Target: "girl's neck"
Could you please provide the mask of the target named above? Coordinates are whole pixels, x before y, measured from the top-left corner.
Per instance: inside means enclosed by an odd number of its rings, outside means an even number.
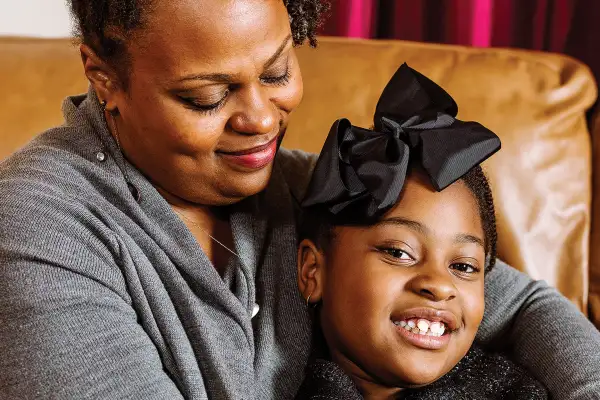
[[[337,363],[353,381],[356,386],[365,400],[393,400],[401,398],[402,388],[385,386],[385,385],[378,382],[365,372],[358,366],[346,357],[338,352],[330,352],[331,360]]]
[[[395,400],[400,398],[402,390],[401,388],[390,388],[374,382],[354,376],[352,376],[353,381],[358,388],[362,395],[365,400]]]

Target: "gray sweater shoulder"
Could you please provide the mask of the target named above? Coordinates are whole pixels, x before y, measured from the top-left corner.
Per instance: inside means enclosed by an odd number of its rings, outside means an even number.
[[[101,151],[101,143],[88,145],[81,150],[77,128],[72,127],[59,127],[43,133],[28,145],[5,160],[0,165],[0,259],[6,269],[11,268],[23,278],[38,265],[53,265],[100,281],[104,277],[120,275],[118,268],[119,246],[106,214],[99,211],[103,204],[96,204],[103,199],[102,186],[108,189],[111,174],[97,166],[98,160],[97,153]],[[123,288],[122,281],[109,283]],[[113,266],[112,274],[107,274],[107,266]],[[120,291],[122,296],[127,291]]]
[[[278,160],[284,177],[289,187],[293,197],[300,202],[308,188],[314,167],[318,158],[318,154],[310,153],[300,150],[292,150],[281,148],[278,154]]]

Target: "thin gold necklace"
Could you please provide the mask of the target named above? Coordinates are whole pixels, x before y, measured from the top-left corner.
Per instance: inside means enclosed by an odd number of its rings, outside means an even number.
[[[241,259],[239,255],[234,251],[217,239],[213,236],[207,231],[198,224],[195,222],[186,217],[180,212],[176,210],[172,207],[173,211],[183,220],[191,224],[196,227],[208,236],[214,241],[239,259]]]

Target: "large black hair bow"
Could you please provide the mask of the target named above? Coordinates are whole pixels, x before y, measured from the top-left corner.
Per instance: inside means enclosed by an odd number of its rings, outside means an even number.
[[[383,91],[377,105],[374,120],[374,131],[354,126],[346,119],[339,119],[332,126],[314,170],[310,185],[302,203],[303,207],[322,206],[335,216],[366,220],[374,219],[382,215],[394,205],[399,197],[405,181],[409,161],[416,162],[426,171],[434,188],[439,191],[450,185],[500,149],[500,140],[498,136],[478,123],[455,120],[459,108],[451,96],[435,83],[404,63],[394,75]]]

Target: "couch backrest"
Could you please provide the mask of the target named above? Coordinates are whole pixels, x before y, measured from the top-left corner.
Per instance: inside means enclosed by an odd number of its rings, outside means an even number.
[[[548,281],[585,311],[588,291],[589,245],[591,214],[591,149],[585,114],[596,98],[596,85],[588,68],[571,58],[553,54],[500,49],[482,49],[454,46],[393,41],[369,41],[330,38],[321,40],[319,49],[301,48],[299,54],[305,85],[304,101],[294,115],[284,145],[318,152],[333,121],[341,117],[349,118],[355,125],[367,127],[372,126],[372,115],[380,92],[400,64],[406,62],[444,87],[459,104],[459,119],[479,121],[496,132],[502,138],[502,150],[484,165],[492,183],[498,217],[499,253],[501,258],[534,277]]]
[[[303,47],[298,50],[305,84],[304,102],[294,114],[284,145],[318,152],[332,123],[338,117],[347,117],[356,125],[368,127],[380,92],[397,67],[404,62],[428,76],[446,89],[459,103],[459,118],[479,121],[498,133],[502,140],[502,150],[484,165],[492,183],[497,206],[500,257],[516,267],[555,286],[582,309],[587,306],[588,283],[591,188],[591,145],[584,114],[596,97],[596,87],[588,68],[572,59],[557,55],[510,50],[473,48],[394,41],[364,41],[345,39],[322,38],[318,49]],[[61,123],[60,104],[64,96],[85,91],[86,85],[78,53],[69,40],[0,39],[0,160],[44,129]]]

